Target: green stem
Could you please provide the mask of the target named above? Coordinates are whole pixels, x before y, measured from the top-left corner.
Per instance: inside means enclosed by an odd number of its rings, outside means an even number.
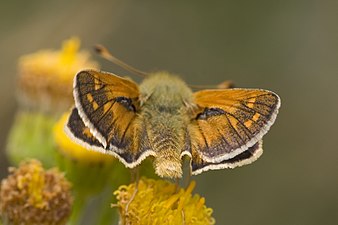
[[[69,221],[69,225],[77,225],[81,224],[81,220],[83,212],[84,212],[87,205],[88,200],[88,196],[84,194],[80,193],[75,193],[74,196],[73,208],[70,220]]]

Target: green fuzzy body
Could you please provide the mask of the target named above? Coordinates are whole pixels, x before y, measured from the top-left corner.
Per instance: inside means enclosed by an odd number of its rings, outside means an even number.
[[[188,109],[187,105],[191,105],[193,101],[193,96],[192,92],[189,88],[180,78],[171,75],[165,72],[161,72],[149,76],[140,86],[142,105],[141,117],[147,127],[146,128],[149,140],[151,144],[151,148],[155,151],[157,155],[154,162],[157,173],[170,177],[178,177],[182,176],[181,153],[184,148],[187,126],[190,119],[188,115]]]

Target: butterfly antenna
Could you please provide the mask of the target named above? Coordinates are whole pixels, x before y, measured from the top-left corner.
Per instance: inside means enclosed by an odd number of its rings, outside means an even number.
[[[133,67],[125,63],[114,56],[103,46],[101,45],[95,45],[95,50],[100,56],[122,68],[134,74],[143,77],[145,77],[149,74]]]

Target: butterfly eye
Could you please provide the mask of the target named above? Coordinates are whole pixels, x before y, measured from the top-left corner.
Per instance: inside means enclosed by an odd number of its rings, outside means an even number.
[[[198,114],[196,118],[201,120],[205,120],[209,118],[209,117],[221,115],[225,114],[225,113],[222,109],[216,108],[205,108],[203,112]]]
[[[117,97],[116,100],[116,102],[120,103],[122,105],[127,109],[130,111],[134,111],[135,113],[136,109],[134,105],[133,105],[131,100],[130,98],[122,97]]]

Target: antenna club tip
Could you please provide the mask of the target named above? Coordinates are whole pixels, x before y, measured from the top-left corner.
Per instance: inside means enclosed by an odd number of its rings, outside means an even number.
[[[94,49],[97,53],[101,53],[104,52],[105,48],[101,45],[98,44],[94,45]]]
[[[115,64],[125,69],[139,75],[140,76],[144,77],[148,74],[144,72],[143,72],[132,67],[120,60],[115,57],[110,53],[108,49],[107,50],[104,46],[97,44],[95,45],[94,46],[94,50],[101,56],[109,61],[113,62]]]

